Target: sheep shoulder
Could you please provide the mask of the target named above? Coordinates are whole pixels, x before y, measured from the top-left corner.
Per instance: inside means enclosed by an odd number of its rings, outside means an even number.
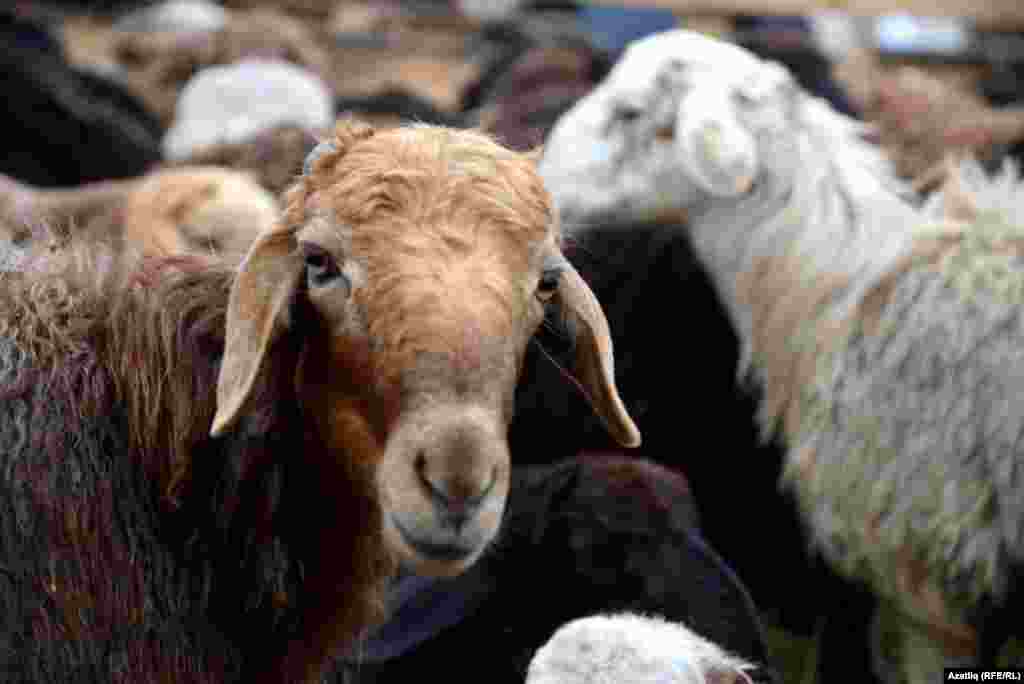
[[[26,383],[41,384],[74,402],[76,420],[122,411],[133,451],[149,464],[150,474],[166,493],[173,496],[183,483],[191,450],[204,438],[215,409],[209,387],[214,386],[223,342],[224,314],[233,273],[227,268],[189,257],[145,258],[86,242],[66,246],[52,265],[32,266],[41,262],[30,260],[23,272],[4,274],[5,287],[0,292],[0,334],[8,344],[7,373],[3,379],[8,394]]]

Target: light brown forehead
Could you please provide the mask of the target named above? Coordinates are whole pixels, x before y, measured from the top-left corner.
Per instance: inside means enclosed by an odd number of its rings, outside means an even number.
[[[350,148],[333,167],[304,180],[307,226],[300,235],[315,233],[326,240],[329,226],[352,256],[374,256],[441,249],[451,255],[502,255],[507,260],[535,262],[560,239],[551,201],[535,168],[533,159],[502,147],[486,136],[478,133],[423,126],[384,130]]]

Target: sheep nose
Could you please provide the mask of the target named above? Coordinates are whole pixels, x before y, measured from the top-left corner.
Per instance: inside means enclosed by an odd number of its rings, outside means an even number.
[[[490,477],[481,485],[462,478],[446,479],[431,477],[428,471],[426,455],[421,452],[417,458],[416,466],[419,478],[437,514],[444,525],[450,527],[457,533],[471,520],[475,517],[481,506],[493,490],[498,479],[496,466],[492,471]]]

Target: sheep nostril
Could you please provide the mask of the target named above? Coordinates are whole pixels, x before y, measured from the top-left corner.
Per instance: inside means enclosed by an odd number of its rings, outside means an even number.
[[[436,483],[429,478],[424,469],[417,468],[424,488],[436,512],[443,523],[458,532],[474,517],[484,501],[494,488],[497,479],[496,474],[482,491],[476,494],[461,491],[457,493],[443,483]]]

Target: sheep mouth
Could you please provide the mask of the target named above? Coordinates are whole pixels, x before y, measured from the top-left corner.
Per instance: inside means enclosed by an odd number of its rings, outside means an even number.
[[[473,554],[477,549],[476,545],[452,543],[440,543],[418,537],[406,529],[395,515],[390,517],[403,542],[421,556],[432,561],[456,562],[465,560]]]

